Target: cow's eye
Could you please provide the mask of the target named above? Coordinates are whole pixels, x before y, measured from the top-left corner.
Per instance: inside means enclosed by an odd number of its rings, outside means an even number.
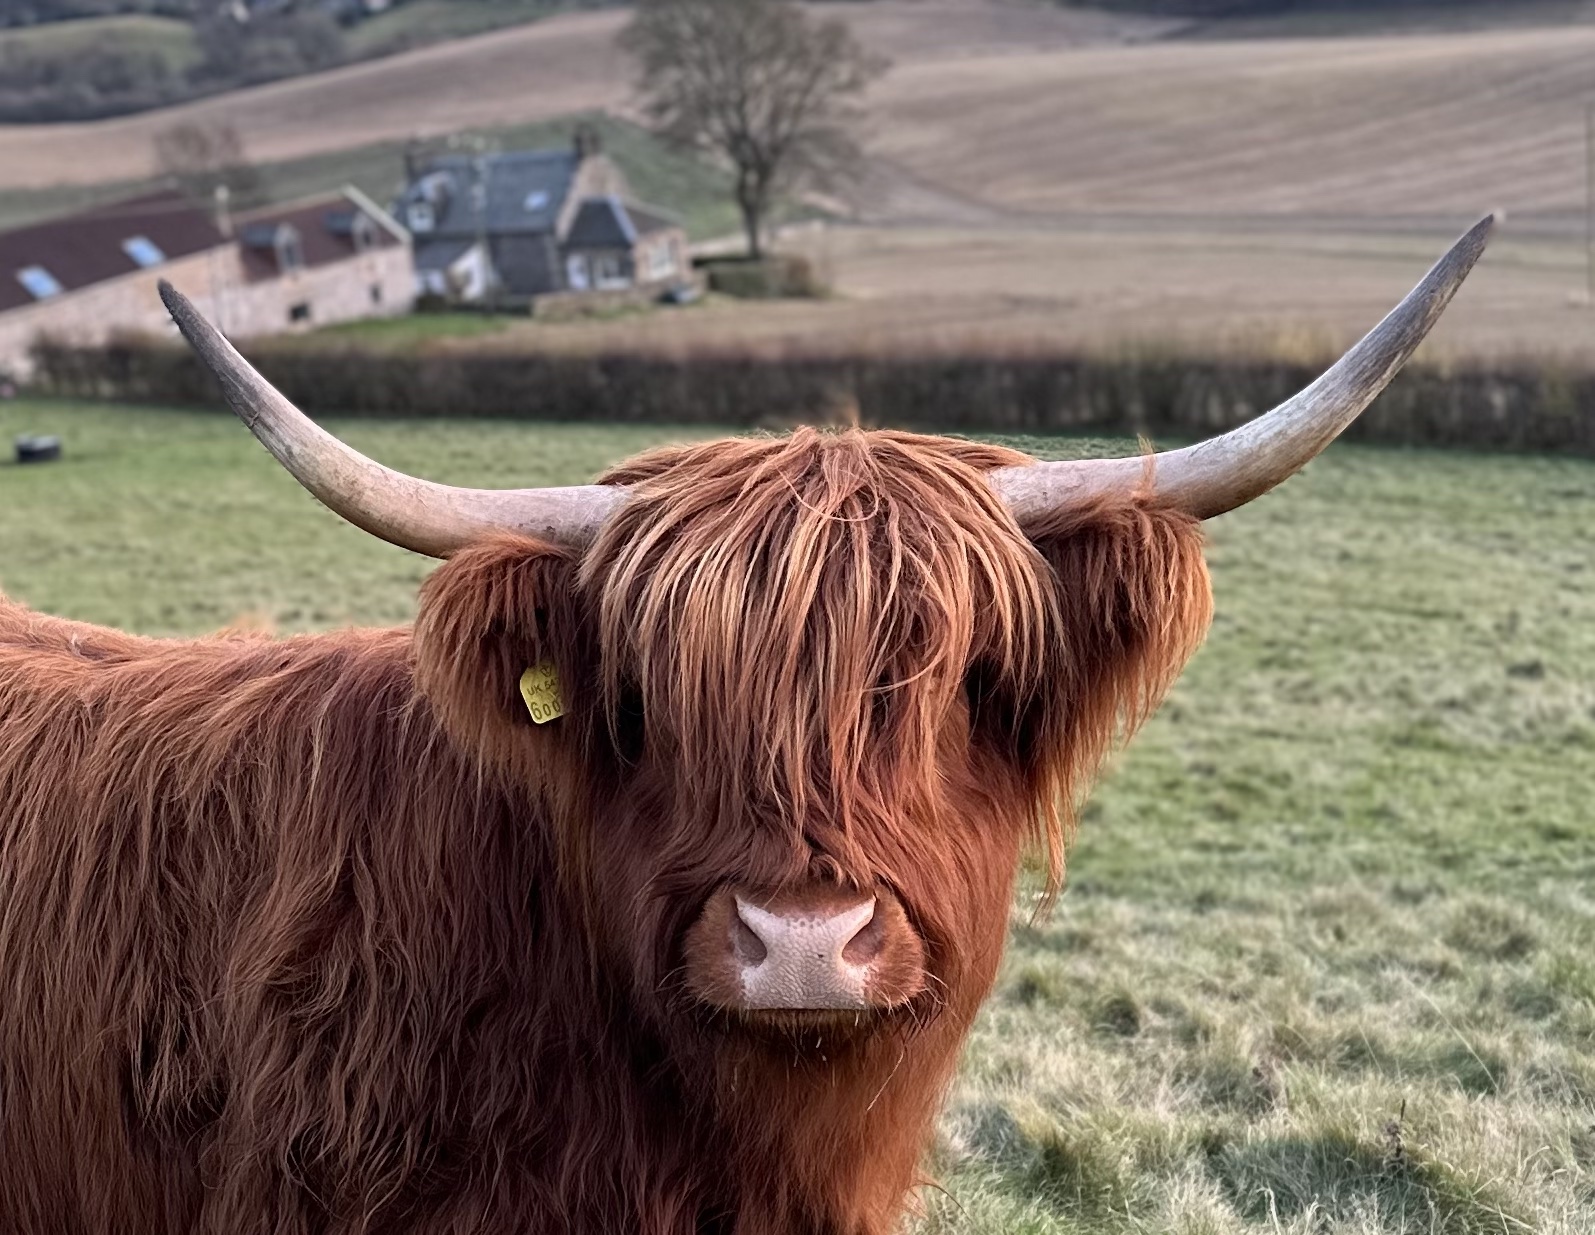
[[[628,682],[623,685],[619,693],[614,719],[614,739],[617,752],[624,761],[634,763],[641,761],[645,746],[645,731],[643,697],[640,688],[634,683]]]
[[[970,718],[971,728],[976,728],[983,708],[988,705],[995,691],[995,685],[989,667],[977,661],[965,672],[964,689]]]
[[[889,678],[883,674],[877,680],[873,690],[868,697],[869,711],[869,722],[874,733],[879,734],[885,731],[891,718],[892,689]]]

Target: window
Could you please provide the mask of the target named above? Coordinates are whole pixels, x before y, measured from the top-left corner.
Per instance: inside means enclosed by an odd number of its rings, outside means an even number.
[[[537,213],[547,208],[550,201],[550,195],[547,191],[535,190],[526,197],[524,203],[525,209],[530,213]]]
[[[65,290],[55,277],[42,267],[36,265],[23,268],[16,272],[16,277],[35,299],[42,300],[61,294]]]
[[[304,267],[303,253],[298,234],[293,228],[285,227],[279,231],[276,241],[276,249],[279,268],[283,273],[296,272]]]
[[[435,226],[435,214],[431,202],[419,201],[410,204],[407,214],[410,231],[418,233],[424,233],[431,232]]]
[[[305,323],[311,321],[312,317],[311,305],[307,302],[301,302],[290,306],[288,313],[288,319],[290,323]]]
[[[380,306],[383,302],[383,288],[380,283],[370,284],[369,293],[370,301],[373,306]]]
[[[140,235],[131,237],[123,241],[121,246],[125,254],[141,268],[150,268],[164,263],[168,259],[163,251],[145,236]]]
[[[673,244],[667,240],[655,243],[649,250],[648,259],[648,277],[652,280],[660,280],[676,274],[676,263]]]
[[[627,274],[623,258],[618,254],[602,254],[593,258],[593,284],[600,289],[616,289],[630,286],[630,280]]]
[[[362,213],[356,213],[351,226],[351,235],[356,251],[362,253],[376,247],[378,242],[374,224],[368,216]]]
[[[580,254],[572,254],[567,259],[567,282],[570,289],[575,290],[587,290],[589,286],[588,268],[586,258]]]

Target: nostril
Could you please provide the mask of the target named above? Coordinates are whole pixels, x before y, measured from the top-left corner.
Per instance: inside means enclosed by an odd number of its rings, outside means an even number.
[[[844,961],[854,965],[868,964],[879,956],[885,942],[885,925],[878,901],[872,903],[872,913],[870,918],[847,942],[841,951]]]
[[[731,927],[731,943],[733,952],[738,961],[745,965],[757,965],[763,962],[768,954],[768,947],[741,915],[739,905],[739,912],[733,919]]]

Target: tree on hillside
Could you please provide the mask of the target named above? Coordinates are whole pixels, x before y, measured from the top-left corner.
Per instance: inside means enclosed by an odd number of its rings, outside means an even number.
[[[232,204],[237,207],[258,204],[263,194],[259,176],[247,157],[241,138],[231,125],[216,123],[182,122],[162,130],[155,135],[153,144],[157,164],[162,174],[175,180],[189,197],[197,203],[208,205],[215,198],[218,188],[225,186]]]
[[[843,180],[862,157],[855,137],[861,95],[886,64],[862,48],[842,20],[809,18],[792,0],[639,0],[633,19],[621,35],[622,46],[640,62],[639,88],[656,132],[671,143],[707,151],[727,160],[734,170],[736,198],[753,258],[762,256],[762,227],[777,195],[805,188],[825,189]]]

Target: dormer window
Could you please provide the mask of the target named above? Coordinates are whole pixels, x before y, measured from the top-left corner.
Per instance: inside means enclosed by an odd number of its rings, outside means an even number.
[[[16,278],[36,300],[44,300],[62,294],[64,289],[57,279],[41,266],[34,265],[22,268],[16,272]]]
[[[351,236],[356,251],[362,253],[376,247],[378,239],[375,226],[371,219],[363,213],[356,213],[351,224]]]
[[[124,240],[121,245],[122,250],[138,267],[147,269],[164,263],[167,259],[163,251],[145,236],[139,235]]]
[[[275,240],[275,246],[278,269],[285,274],[303,269],[304,259],[299,233],[292,227],[285,225],[279,228]]]
[[[432,231],[436,224],[434,209],[431,203],[426,201],[419,201],[410,203],[407,213],[408,226],[413,233],[427,233]]]
[[[525,198],[524,205],[527,212],[532,213],[537,213],[546,209],[550,202],[550,194],[543,190],[535,190]]]

